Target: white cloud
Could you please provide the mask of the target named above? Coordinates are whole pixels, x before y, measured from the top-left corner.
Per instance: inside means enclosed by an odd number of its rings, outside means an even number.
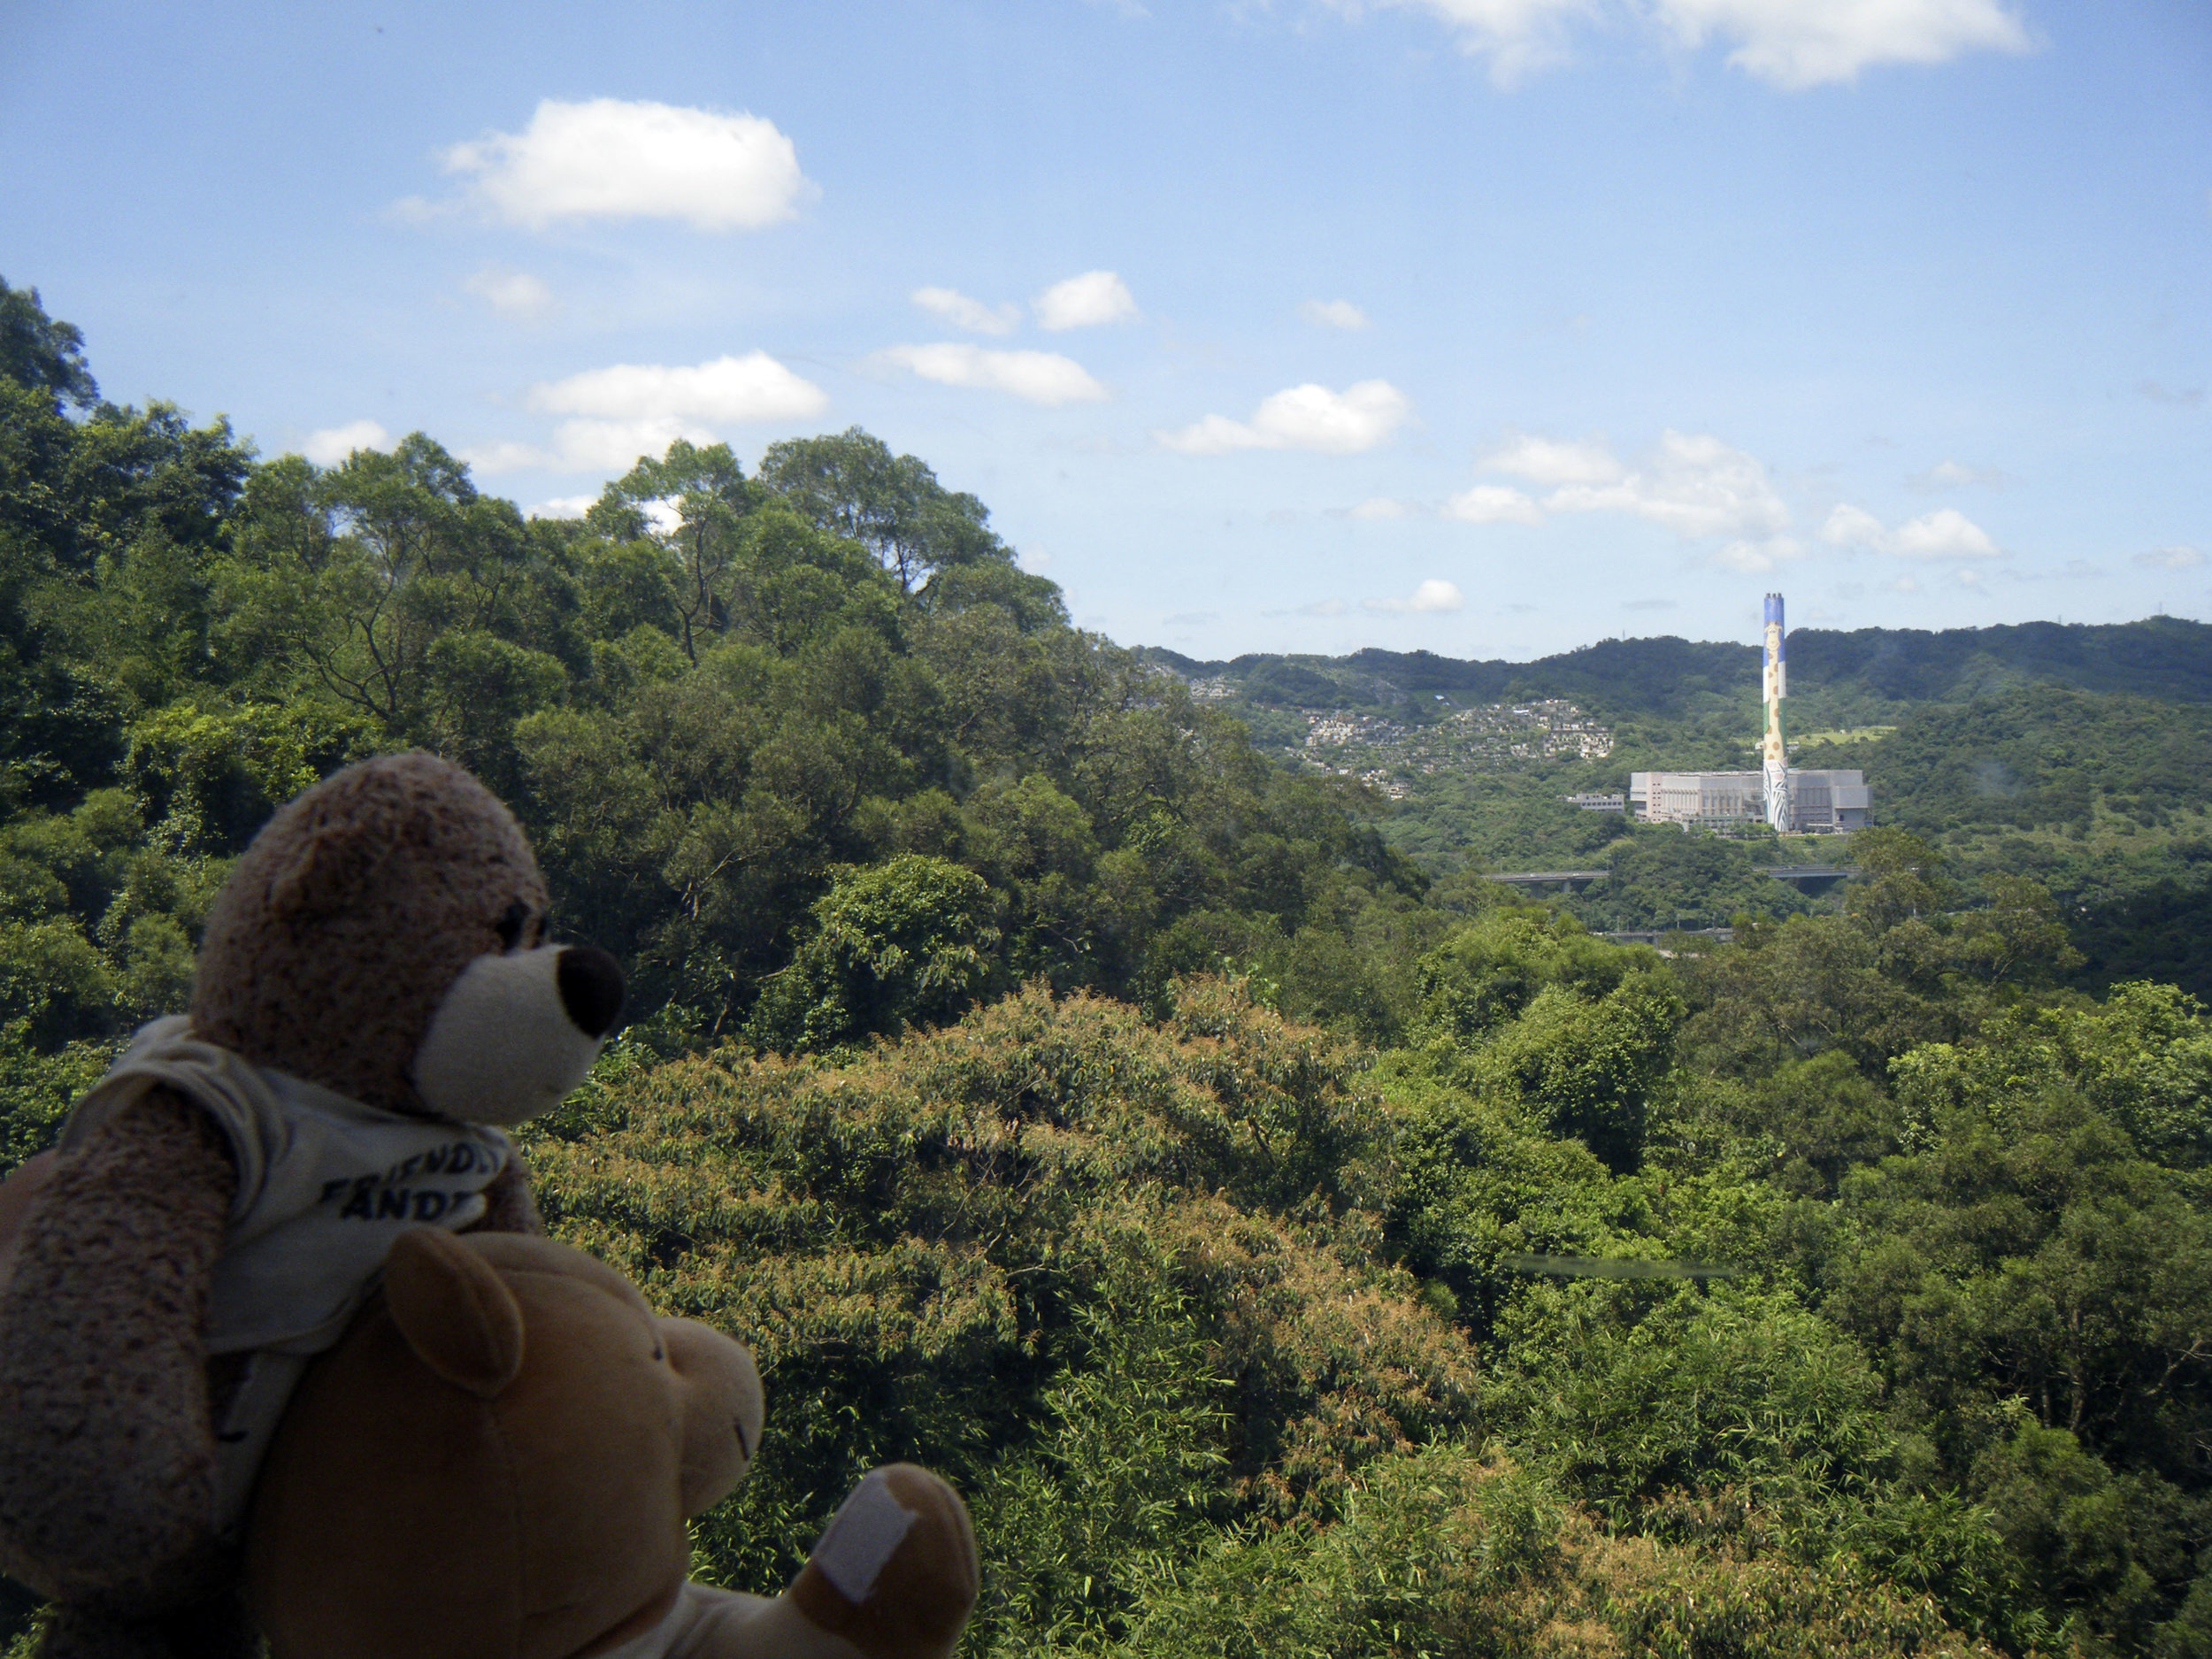
[[[1349,331],[1363,330],[1371,326],[1370,320],[1358,306],[1348,300],[1331,301],[1308,300],[1298,305],[1297,313],[1302,319],[1312,325]]]
[[[1901,557],[1934,559],[1958,557],[1998,557],[2001,551],[1983,529],[1955,510],[1947,508],[1905,521],[1895,533],[1892,550]]]
[[[1408,418],[1411,406],[1403,395],[1384,380],[1372,380],[1354,384],[1340,394],[1314,382],[1286,388],[1263,400],[1248,424],[1214,414],[1181,431],[1155,433],[1156,439],[1166,447],[1186,454],[1210,455],[1253,449],[1290,449],[1336,454],[1359,453],[1379,445]]]
[[[1618,481],[1626,471],[1602,442],[1568,442],[1510,432],[1501,448],[1478,462],[1481,470],[1507,472],[1544,485],[1602,484]]]
[[[1390,497],[1374,496],[1363,501],[1349,510],[1347,516],[1360,520],[1380,520],[1402,518],[1409,515],[1410,509],[1403,503]]]
[[[993,350],[962,342],[894,346],[876,354],[877,361],[910,371],[924,379],[947,385],[1002,391],[1044,406],[1106,399],[1109,391],[1072,359],[1057,354],[1029,350]]]
[[[1727,62],[1762,80],[1787,90],[1854,81],[1863,67],[1893,63],[1933,65],[1978,49],[2024,53],[2034,42],[2020,19],[1997,0],[1658,0],[1655,14],[1683,43],[1694,49],[1713,35],[1737,43]]]
[[[1522,491],[1507,486],[1479,485],[1448,498],[1441,511],[1444,517],[1469,523],[1513,523],[1535,524],[1542,522],[1542,513],[1537,503]]]
[[[663,536],[673,535],[684,524],[684,511],[679,498],[662,497],[641,503],[641,511],[650,528]]]
[[[356,449],[385,450],[390,447],[390,434],[377,422],[365,419],[331,428],[320,429],[309,434],[300,445],[300,453],[314,465],[326,466],[342,464]]]
[[[719,442],[719,426],[811,419],[828,407],[825,392],[757,349],[743,357],[727,356],[698,365],[618,365],[531,387],[525,400],[535,411],[572,417],[558,425],[550,449],[507,440],[464,450],[462,456],[480,474],[541,469],[575,472],[626,469],[642,456],[660,456],[678,437],[702,445]]]
[[[1893,590],[1901,594],[1915,594],[1922,590],[1917,580],[1909,574],[1905,574],[1899,577],[1890,584]]]
[[[480,477],[525,470],[575,472],[626,471],[642,457],[659,457],[679,437],[703,447],[719,441],[715,431],[694,420],[668,417],[626,419],[573,419],[560,423],[550,448],[510,440],[460,449],[458,455]]]
[[[1047,550],[1036,548],[1025,548],[1018,550],[1016,557],[1018,565],[1025,572],[1039,575],[1049,568],[1053,562],[1053,556]]]
[[[1343,614],[1348,608],[1344,601],[1340,598],[1331,597],[1310,603],[1305,606],[1300,607],[1296,614],[1317,618],[1333,618]]]
[[[641,457],[660,457],[679,437],[703,447],[718,441],[714,430],[696,421],[672,415],[627,419],[578,419],[563,422],[557,434],[557,463],[560,470],[577,471],[598,470],[626,471]]]
[[[2140,567],[2175,570],[2193,568],[2205,564],[2205,555],[2196,548],[2184,544],[2176,544],[2134,555],[2131,562]]]
[[[496,441],[485,444],[459,447],[455,453],[479,476],[545,468],[565,470],[559,456],[534,445],[513,441]]]
[[[556,497],[533,506],[526,510],[526,517],[560,519],[575,519],[582,518],[599,499],[596,495],[580,495],[572,496]]]
[[[827,408],[827,395],[759,349],[741,357],[727,356],[694,366],[618,365],[532,387],[527,400],[531,407],[549,412],[595,418],[609,421],[656,423],[680,427],[687,423],[773,421],[813,418]]]
[[[470,197],[495,217],[538,230],[561,219],[662,218],[680,219],[704,232],[758,228],[794,216],[807,188],[792,142],[765,118],[601,97],[579,104],[544,99],[521,133],[498,133],[448,149],[442,158],[446,171],[467,176]]]
[[[1055,331],[1104,324],[1135,317],[1137,310],[1132,294],[1115,272],[1102,269],[1066,279],[1045,289],[1033,303],[1039,326]]]
[[[1840,503],[1832,509],[1820,533],[1821,539],[1835,546],[1862,546],[1897,557],[1919,559],[1982,558],[2001,557],[2002,551],[1981,528],[1955,509],[1944,508],[1906,521],[1892,532],[1864,509]]]
[[[1727,543],[1711,557],[1710,563],[1745,574],[1770,572],[1780,563],[1802,556],[1803,545],[1793,537],[1779,535],[1755,541],[1740,539]]]
[[[914,290],[910,296],[912,303],[961,328],[985,334],[1000,335],[1011,332],[1020,319],[1021,307],[1010,302],[994,307],[948,288],[925,287]]]
[[[1463,50],[1471,55],[1489,57],[1493,80],[1502,86],[1510,86],[1532,71],[1563,60],[1568,57],[1567,24],[1597,12],[1594,0],[1366,0],[1378,6],[1416,5],[1437,16],[1458,35]],[[1364,8],[1361,0],[1333,0],[1339,9],[1356,16]]]
[[[1863,509],[1847,503],[1838,503],[1832,511],[1820,533],[1822,541],[1839,546],[1860,545],[1881,549],[1887,540],[1887,531],[1878,519]]]
[[[483,300],[499,315],[527,320],[541,318],[556,309],[555,298],[543,282],[532,274],[497,265],[487,265],[464,280],[463,288]]]
[[[1356,17],[1369,8],[1414,5],[1435,16],[1456,35],[1464,51],[1489,58],[1493,80],[1509,87],[1532,72],[1569,58],[1572,27],[1586,23],[1609,24],[1617,17],[1650,18],[1684,46],[1695,49],[1712,37],[1732,43],[1730,64],[1773,85],[1790,89],[1854,80],[1863,68],[1890,63],[1937,64],[1978,49],[2022,53],[2033,48],[2033,39],[2018,16],[2000,0],[1652,0],[1646,5],[1594,0],[1330,0],[1339,11]]]
[[[1789,524],[1789,512],[1755,458],[1709,434],[1686,434],[1668,430],[1646,464],[1611,484],[1563,484],[1545,502],[1555,511],[1622,511],[1667,526],[1686,540],[1714,535],[1764,536],[1779,534]]]
[[[1430,579],[1421,582],[1409,598],[1362,601],[1363,608],[1372,611],[1417,613],[1455,612],[1463,608],[1463,598],[1460,589],[1452,582],[1439,579]]]
[[[2006,482],[2005,475],[1997,468],[1968,466],[1947,458],[1924,472],[1914,475],[1907,480],[1910,487],[1923,491],[1976,486],[2000,487]]]

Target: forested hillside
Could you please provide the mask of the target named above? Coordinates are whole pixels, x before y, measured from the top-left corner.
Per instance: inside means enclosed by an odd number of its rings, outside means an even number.
[[[2039,683],[2193,703],[2212,701],[2212,625],[2159,616],[2125,626],[2036,623],[1941,631],[1796,628],[1789,634],[1790,694],[1811,721],[1860,725],[1908,703],[1959,703]],[[1368,649],[1340,659],[1255,653],[1226,662],[1205,662],[1154,647],[1143,654],[1191,678],[1223,678],[1253,703],[1320,703],[1333,687],[1340,700],[1374,702],[1442,692],[1478,702],[1527,702],[1546,698],[1572,699],[1617,719],[1640,714],[1684,715],[1717,702],[1757,708],[1760,655],[1758,646],[1665,638],[1608,641],[1533,661],[1466,660]]]
[[[1970,902],[1989,902],[1985,879],[2029,874],[2052,889],[2084,956],[2079,982],[2100,987],[2148,973],[2212,995],[2212,810],[2204,700],[2212,687],[2212,626],[2162,616],[2121,626],[2036,624],[1945,632],[1799,630],[1790,635],[1790,721],[1797,764],[1861,768],[1874,788],[1877,821],[1909,827],[1947,852]],[[1475,869],[1607,868],[1609,877],[1569,903],[1594,929],[1724,926],[1738,912],[1782,917],[1807,908],[1802,894],[1758,873],[1763,864],[1832,861],[1837,844],[1809,840],[1781,848],[1755,830],[1735,847],[1683,847],[1675,833],[1577,811],[1565,795],[1625,792],[1631,771],[1750,768],[1761,725],[1756,648],[1665,640],[1614,641],[1532,663],[1473,662],[1369,650],[1340,659],[1258,656],[1205,664],[1154,649],[1141,655],[1246,724],[1262,749],[1311,775],[1358,777],[1393,798],[1385,835],[1432,877]]]
[[[976,500],[941,489],[927,467],[858,432],[777,445],[749,480],[725,449],[679,445],[615,483],[583,522],[526,520],[425,435],[321,471],[294,456],[261,463],[222,425],[99,403],[73,336],[16,295],[0,482],[0,791],[8,903],[1,996],[23,1041],[105,1037],[180,996],[196,922],[227,864],[274,804],[348,757],[419,744],[465,762],[515,805],[539,845],[567,928],[631,964],[641,1023],[675,1047],[749,1032],[764,1045],[820,1047],[942,1013],[1032,979],[1153,998],[1176,973],[1317,927],[1328,936],[1409,907],[1425,880],[1375,833],[1363,791],[1285,775],[1250,750],[1235,725],[1068,624],[1056,588],[1016,568]]]
[[[755,1346],[771,1400],[765,1446],[746,1487],[697,1529],[703,1576],[772,1588],[862,1467],[910,1456],[951,1474],[973,1503],[987,1566],[975,1655],[2212,1655],[2212,1021],[2182,988],[2123,972],[2131,932],[2101,961],[2078,888],[2156,867],[2196,880],[2206,724],[2176,687],[1991,682],[1965,646],[1932,668],[1947,689],[1838,762],[1892,766],[1895,824],[1854,838],[1860,879],[1811,900],[1758,872],[1785,848],[1642,828],[1558,805],[1563,781],[1617,776],[1642,729],[1688,732],[1737,669],[1656,641],[1641,715],[1562,680],[1546,743],[1468,721],[1446,780],[1485,806],[1454,826],[1351,775],[1280,765],[1262,745],[1311,685],[1281,673],[1276,702],[1219,695],[1069,626],[1056,588],[1014,566],[981,505],[860,431],[775,444],[749,475],[718,447],[644,458],[580,521],[526,520],[426,435],[328,467],[259,456],[221,423],[101,403],[75,332],[0,288],[0,1171],[35,1150],[135,1021],[185,1004],[198,924],[229,863],[275,803],[352,757],[419,743],[468,763],[517,805],[557,887],[559,929],[621,955],[639,1002],[588,1088],[525,1133],[552,1226],[632,1274],[661,1307],[709,1319]],[[1464,867],[1567,854],[1612,872],[1579,898],[1526,906]],[[1740,922],[1734,942],[1665,954],[1597,939],[1607,907]],[[2101,660],[2027,628],[2011,663]]]

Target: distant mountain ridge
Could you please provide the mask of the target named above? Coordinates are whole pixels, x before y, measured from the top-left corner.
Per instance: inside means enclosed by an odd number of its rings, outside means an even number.
[[[2037,683],[2182,703],[2212,703],[2212,625],[2162,616],[2117,625],[2033,623],[1939,631],[1872,628],[1842,632],[1806,627],[1788,635],[1792,699],[1834,720],[1909,703],[1962,703]],[[1240,700],[1272,706],[1311,706],[1333,701],[1386,702],[1430,692],[1482,701],[1556,697],[1618,714],[1682,715],[1719,700],[1755,700],[1760,651],[1755,645],[1661,638],[1612,640],[1529,662],[1455,659],[1425,651],[1401,653],[1370,648],[1340,658],[1265,653],[1209,663],[1158,647],[1140,647],[1140,655],[1194,680],[1219,680]]]

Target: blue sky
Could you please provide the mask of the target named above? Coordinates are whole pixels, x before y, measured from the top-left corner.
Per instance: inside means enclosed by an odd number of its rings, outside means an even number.
[[[472,461],[480,484],[540,511],[572,511],[633,455],[676,434],[726,439],[749,465],[773,439],[860,424],[983,499],[1025,562],[1060,581],[1084,626],[1198,655],[1384,647],[1525,658],[1619,634],[1753,639],[1762,591],[1785,591],[1793,625],[1918,626],[2212,612],[2212,10],[2193,0],[1022,0],[1002,4],[67,6],[0,0],[0,270],[83,329],[104,393],[227,415],[262,448],[326,458],[419,427]]]

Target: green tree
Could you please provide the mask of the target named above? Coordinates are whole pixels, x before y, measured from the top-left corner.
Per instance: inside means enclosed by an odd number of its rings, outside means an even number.
[[[1923,1148],[1845,1179],[1839,1222],[1813,1256],[1824,1309],[1870,1351],[1884,1373],[1893,1422],[1922,1436],[1940,1473],[1993,1507],[2055,1624],[2071,1622],[2085,1639],[2139,1651],[2189,1592],[2201,1511],[2201,1479],[2186,1451],[2212,1423],[2212,1228],[2189,1181],[2142,1158],[2124,1132],[2087,1101],[2050,1043],[2048,1021],[2023,1016],[1998,1027],[1994,1045],[1935,1046],[1906,1055],[1896,1068],[1909,1138]]]
[[[1643,974],[1593,1000],[1557,983],[1545,987],[1514,1021],[1496,1031],[1469,1069],[1479,1087],[1517,1102],[1548,1133],[1579,1139],[1612,1169],[1624,1171],[1640,1164],[1647,1116],[1671,1066],[1681,1003],[1663,979]]]
[[[760,480],[813,522],[865,546],[908,594],[919,589],[941,569],[986,560],[1005,561],[1007,554],[987,526],[988,513],[973,495],[945,491],[928,465],[912,456],[894,456],[882,442],[855,426],[840,434],[773,442],[763,455]]]
[[[841,870],[814,910],[815,929],[789,965],[768,980],[750,1029],[775,1048],[820,1049],[879,1033],[892,1034],[956,1018],[988,980],[995,937],[989,887],[981,878],[955,864],[924,855],[907,853],[879,865]]]
[[[97,388],[84,360],[82,334],[74,326],[47,317],[36,289],[14,289],[0,278],[0,376],[23,388],[44,392],[57,407],[89,407],[98,400]]]
[[[1603,996],[1635,973],[1655,972],[1661,959],[1648,949],[1623,949],[1587,934],[1577,922],[1544,907],[1519,906],[1492,910],[1455,932],[1419,963],[1422,1033],[1428,1040],[1468,1046],[1525,1011],[1546,987],[1561,986],[1583,997]]]
[[[678,621],[680,641],[687,657],[695,663],[704,638],[727,629],[732,601],[730,590],[739,524],[757,501],[759,491],[749,486],[726,443],[700,448],[678,438],[661,458],[642,457],[626,476],[607,485],[587,518],[593,528],[623,543],[648,543],[664,554],[663,573]]]
[[[469,705],[486,694],[514,710],[514,694],[497,682],[524,677],[526,696],[541,700],[582,649],[568,621],[575,608],[573,586],[554,542],[525,525],[512,503],[478,494],[461,463],[418,433],[400,441],[390,454],[357,449],[342,465],[321,473],[294,459],[276,464],[248,495],[235,557],[225,565],[219,598],[226,618],[221,645],[241,680],[277,685],[303,680],[332,701],[367,717],[395,742],[434,741],[438,725],[461,731],[475,718]],[[509,655],[509,647],[544,659],[526,665]],[[441,643],[472,634],[495,644]]]
[[[1657,928],[1721,926],[1741,911],[1772,916],[1800,912],[1809,908],[1808,901],[1789,886],[1767,875],[1750,846],[1739,840],[1655,826],[1611,842],[1607,856],[1608,879],[1584,895],[1579,909]],[[1757,848],[1770,858],[1771,840]]]
[[[2055,901],[2045,885],[2027,876],[1992,872],[1979,883],[1989,899],[1988,908],[1964,912],[1954,924],[1954,956],[1965,971],[1990,984],[2046,981],[2083,964],[2083,955],[2072,946]]]

